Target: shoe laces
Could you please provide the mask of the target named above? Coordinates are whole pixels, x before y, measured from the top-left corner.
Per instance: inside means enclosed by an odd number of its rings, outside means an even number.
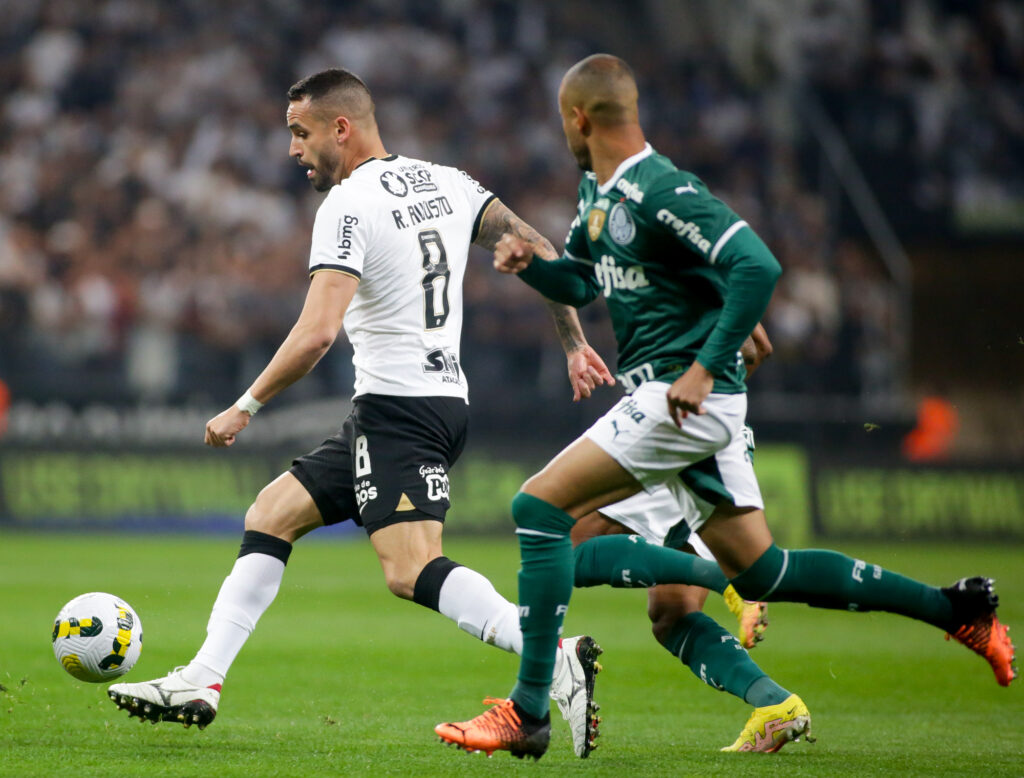
[[[965,624],[952,634],[948,633],[945,639],[949,640],[951,636],[964,645],[979,653],[986,651],[990,641],[993,622],[992,617],[982,617],[970,624]]]
[[[511,736],[517,735],[522,726],[522,722],[515,710],[513,701],[510,699],[496,698],[488,696],[483,700],[483,704],[494,706],[476,719],[476,723],[483,729],[507,739]]]

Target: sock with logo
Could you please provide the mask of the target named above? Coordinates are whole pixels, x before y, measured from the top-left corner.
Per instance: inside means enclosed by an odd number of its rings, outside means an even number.
[[[686,665],[702,681],[713,688],[730,693],[758,707],[783,702],[790,693],[776,684],[750,658],[737,639],[703,612],[687,614],[673,625],[663,643],[664,647]]]
[[[415,584],[413,598],[415,602],[439,612],[456,623],[462,630],[487,643],[495,645],[504,650],[520,654],[522,649],[522,636],[520,632],[517,607],[499,594],[488,579],[477,572],[442,556],[430,561],[421,572]]]
[[[773,544],[752,566],[731,580],[737,591],[746,600],[802,602],[816,607],[857,611],[881,610],[911,617],[948,631],[955,630],[953,611],[949,598],[938,587],[933,587],[834,551],[824,550],[783,550]]]
[[[531,715],[543,718],[549,711],[549,694],[560,632],[573,587],[573,551],[569,534],[574,522],[570,516],[549,503],[520,491],[512,501],[512,510],[521,551],[521,568],[519,572],[519,607],[523,646],[517,682],[510,696],[522,708]]]
[[[224,581],[214,604],[207,626],[207,638],[193,660],[181,673],[185,680],[198,686],[209,686],[222,683],[228,670],[261,616],[273,601],[279,589],[285,567],[291,552],[292,544],[269,534],[246,529],[238,557],[231,572]]]
[[[723,592],[729,582],[716,563],[688,553],[650,543],[638,535],[606,535],[589,539],[575,548],[575,587],[585,587],[607,584],[617,588],[647,588],[654,585],[676,583],[700,586],[719,593]]]

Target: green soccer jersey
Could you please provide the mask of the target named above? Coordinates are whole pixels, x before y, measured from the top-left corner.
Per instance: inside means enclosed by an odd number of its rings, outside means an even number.
[[[645,380],[673,381],[697,359],[715,376],[713,392],[743,393],[745,371],[738,349],[762,316],[780,271],[778,263],[755,233],[693,174],[677,169],[672,162],[647,145],[645,150],[625,160],[608,181],[599,186],[594,172],[586,173],[579,186],[578,213],[569,230],[562,259],[550,263],[536,259],[521,277],[551,299],[578,307],[604,294],[608,305],[618,345],[618,377],[629,392]]]

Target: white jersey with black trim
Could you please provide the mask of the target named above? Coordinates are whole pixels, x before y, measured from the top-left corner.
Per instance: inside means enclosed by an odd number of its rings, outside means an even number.
[[[359,286],[344,318],[344,327],[354,350],[355,396],[369,393],[396,396],[450,396],[468,399],[468,387],[459,356],[463,309],[463,283],[469,248],[476,235],[484,211],[495,197],[462,170],[394,155],[361,163],[343,183],[332,188],[317,212],[312,239],[309,273],[331,271],[345,273],[359,279]]]

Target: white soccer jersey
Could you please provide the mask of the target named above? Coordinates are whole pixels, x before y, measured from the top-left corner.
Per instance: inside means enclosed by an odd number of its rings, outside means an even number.
[[[452,396],[467,399],[467,382],[461,368],[459,355],[463,310],[462,287],[470,244],[475,237],[483,212],[494,196],[459,169],[394,155],[361,163],[343,183],[332,188],[317,212],[312,239],[309,274],[324,271],[344,272],[361,280],[344,318],[344,327],[354,350],[355,396],[369,393],[396,396]]]

